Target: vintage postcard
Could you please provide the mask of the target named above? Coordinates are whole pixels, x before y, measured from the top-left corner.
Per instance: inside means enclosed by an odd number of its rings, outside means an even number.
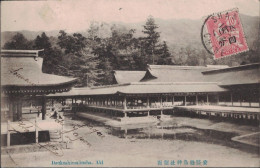
[[[20,1],[1,1],[1,167],[259,167],[260,149],[260,90],[260,0],[85,0],[44,0],[40,1],[28,0]]]

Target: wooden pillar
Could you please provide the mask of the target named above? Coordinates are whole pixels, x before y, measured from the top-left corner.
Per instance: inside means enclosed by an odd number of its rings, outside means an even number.
[[[198,107],[198,95],[196,95],[196,104]]]
[[[242,95],[240,95],[240,106],[242,106]]]
[[[17,101],[17,119],[18,121],[22,119],[22,101],[20,97]]]
[[[38,135],[38,129],[37,116],[35,119],[35,142],[38,143],[38,138],[39,140]]]
[[[163,115],[163,110],[161,110],[161,115]]]
[[[61,134],[62,142],[64,142],[64,120],[62,120],[62,131],[60,132]]]
[[[184,97],[184,106],[186,106],[186,94]]]
[[[174,100],[175,102],[174,98],[174,94],[172,97],[172,104],[174,107]]]
[[[150,116],[150,111],[148,109],[148,116]]]
[[[46,98],[43,94],[42,101],[42,120],[45,120],[46,118],[45,114],[46,116]]]
[[[147,97],[147,108],[151,107],[150,106],[150,99],[148,95]],[[149,112],[148,111],[148,113],[149,113]]]
[[[209,105],[209,98],[207,93],[207,105]]]
[[[231,104],[233,107],[233,94],[231,92]]]
[[[260,106],[260,95],[259,97],[259,108]]]
[[[127,117],[127,112],[124,112],[124,117]]]
[[[160,95],[160,107],[162,107],[162,95]]]
[[[251,107],[251,96],[249,96],[249,107]],[[253,92],[249,93],[249,95],[253,95],[251,93]]]
[[[123,105],[125,111],[127,108],[127,101],[126,96],[124,96],[124,100]]]
[[[13,116],[12,120],[15,121],[19,120],[18,119],[17,114],[17,105],[15,100],[14,101],[13,99],[11,104],[12,104],[11,108]]]
[[[112,101],[113,103],[114,108],[115,106],[115,97],[113,97]]]
[[[10,137],[10,130],[9,132],[10,128],[10,121],[8,119],[7,124],[7,144],[8,148],[10,145],[10,140],[11,142]]]
[[[14,113],[15,115],[14,109],[14,105],[12,100],[10,100],[9,103],[9,107],[8,120],[14,121],[16,119]]]

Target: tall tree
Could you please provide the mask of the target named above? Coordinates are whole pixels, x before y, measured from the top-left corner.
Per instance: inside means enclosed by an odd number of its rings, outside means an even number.
[[[86,37],[79,33],[74,33],[72,36],[67,34],[65,31],[61,30],[59,33],[61,34],[58,37],[58,45],[63,49],[65,49],[65,52],[66,54],[71,53],[76,54],[84,48],[85,48],[86,44]]]
[[[155,22],[154,18],[151,16],[149,16],[147,20],[145,25],[143,26],[144,28],[143,32],[146,36],[145,41],[145,45],[146,53],[148,57],[148,63],[153,64],[155,64],[155,60],[157,59],[155,55],[159,40],[160,36],[160,34],[157,30],[159,27]]]
[[[98,75],[98,79],[99,77],[98,83],[101,84],[105,85],[112,84],[113,75],[112,71],[115,69],[117,69],[112,66],[112,62],[115,62],[115,57],[112,50],[113,48],[109,38],[99,39],[99,38],[95,40],[95,44],[92,49],[92,53],[96,56],[98,57],[99,61],[97,68],[100,69],[100,73]]]
[[[79,80],[77,86],[81,87],[86,86],[90,86],[99,85],[98,83],[99,79],[100,71],[97,66],[98,66],[99,62],[98,58],[92,53],[91,48],[85,47],[85,48],[80,51],[79,51],[77,55],[71,54],[69,54],[72,60],[70,63],[69,68],[70,74],[72,74],[72,76],[77,77]]]
[[[94,39],[99,38],[99,31],[100,27],[99,29],[99,23],[97,22],[92,22],[87,32],[88,32],[88,38],[92,39],[90,40],[96,40]]]
[[[61,74],[64,70],[65,69],[60,69],[60,67],[62,60],[62,54],[60,50],[56,48],[52,48],[49,38],[46,34],[47,33],[43,32],[40,37],[39,34],[34,41],[34,45],[33,48],[36,49],[44,49],[44,52],[39,54],[44,58],[43,63],[43,72],[50,73]]]
[[[48,51],[51,50],[52,47],[48,36],[44,33],[46,32],[43,32],[40,37],[39,34],[34,41],[34,48],[37,49],[44,49],[45,51],[48,50]]]
[[[157,64],[162,65],[171,65],[172,63],[172,58],[171,53],[170,53],[166,42],[164,41],[162,45],[161,50],[160,48],[158,52],[159,56],[159,59]]]
[[[19,33],[18,33],[12,37],[11,41],[10,41],[6,43],[5,44],[3,48],[5,49],[9,49],[24,50],[32,49],[33,47],[33,42],[28,40],[28,39],[25,38],[23,34]]]

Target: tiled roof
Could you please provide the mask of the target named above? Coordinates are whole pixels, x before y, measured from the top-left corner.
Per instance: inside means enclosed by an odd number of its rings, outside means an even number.
[[[146,81],[151,82],[206,82],[208,81],[204,75],[201,73],[208,70],[214,70],[222,68],[224,68],[227,66],[213,66],[215,65],[207,66],[184,66],[156,65],[148,65],[148,68],[146,73],[144,77],[141,81],[146,82]]]
[[[147,71],[127,71],[115,70],[114,73],[115,80],[117,84],[120,84],[134,82],[139,82],[144,76],[146,72]]]
[[[55,96],[59,97],[60,96],[73,96],[94,95],[102,95],[123,94],[156,94],[177,93],[206,93],[219,92],[223,92],[227,91],[227,90],[218,86],[217,83],[204,83],[200,82],[188,83],[184,83],[162,82],[134,82],[132,83],[125,84],[119,85],[114,85],[106,86],[91,88],[74,88],[70,91],[65,93],[61,93],[49,95],[50,96]]]
[[[7,53],[5,49],[4,51],[1,51],[1,86],[4,87],[27,87],[27,88],[32,86],[35,87],[44,87],[46,88],[52,86],[58,86],[72,83],[71,84],[76,82],[76,78],[72,78],[55,75],[43,73],[42,71],[42,67],[43,59],[37,56],[34,51],[12,52]]]
[[[210,81],[219,82],[221,86],[222,85],[225,86],[229,85],[233,85],[252,84],[260,84],[260,64],[258,63],[254,63],[256,64],[251,64],[234,67],[232,67],[224,69],[207,71],[203,72],[204,76]]]

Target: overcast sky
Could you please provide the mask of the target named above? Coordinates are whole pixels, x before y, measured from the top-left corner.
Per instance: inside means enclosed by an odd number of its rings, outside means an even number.
[[[259,16],[259,0],[59,0],[55,1],[50,1],[8,1],[1,2],[1,31],[31,30],[36,31],[41,31],[58,30],[63,29],[70,32],[73,32],[87,29],[91,21],[118,22],[125,22],[129,23],[140,22],[144,22],[149,15],[151,15],[156,18],[167,19],[199,19],[215,12],[219,12],[237,7],[241,13],[252,16]]]

